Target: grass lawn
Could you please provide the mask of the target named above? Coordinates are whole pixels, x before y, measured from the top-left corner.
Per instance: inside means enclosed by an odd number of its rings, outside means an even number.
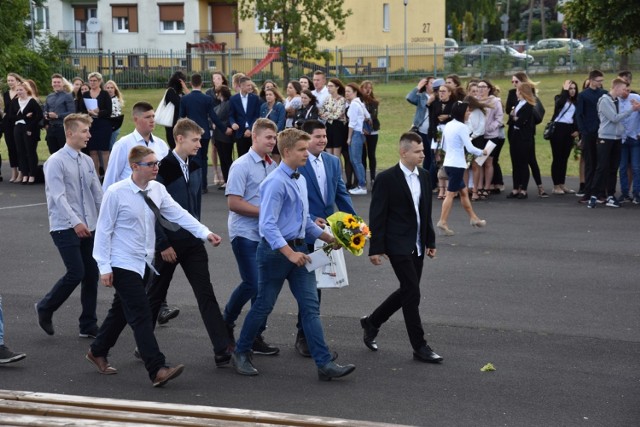
[[[397,162],[397,142],[400,134],[409,129],[416,108],[405,100],[405,95],[416,85],[417,81],[408,83],[395,82],[386,84],[374,82],[374,93],[381,102],[379,110],[381,127],[377,151],[378,167],[381,171]],[[582,74],[564,74],[562,75],[536,76],[534,81],[539,82],[538,86],[540,97],[546,109],[545,121],[538,128],[536,143],[536,152],[539,165],[543,176],[550,176],[551,154],[549,143],[542,138],[543,125],[549,120],[553,112],[553,97],[559,93],[565,79],[570,78],[581,84],[586,76]],[[160,89],[144,89],[140,90],[127,90],[123,92],[125,103],[124,111],[130,111],[131,106],[137,102],[144,100],[149,102],[154,106],[158,104],[165,91]],[[505,175],[511,175],[511,165],[508,147],[502,150],[500,161]],[[491,81],[502,89],[502,99],[504,104],[507,92],[511,87],[510,78],[496,78]],[[48,152],[43,131],[42,140],[39,145],[38,150],[40,160],[44,161],[48,156]],[[133,123],[131,117],[126,115],[120,135],[125,135],[133,130]],[[578,163],[571,157],[569,161],[568,175],[577,176],[578,172]],[[6,146],[3,142],[0,146],[0,152],[4,160],[8,160]],[[156,132],[161,138],[165,138],[164,128],[158,127]]]

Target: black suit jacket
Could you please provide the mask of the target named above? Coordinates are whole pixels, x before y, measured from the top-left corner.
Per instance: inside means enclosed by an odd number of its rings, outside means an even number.
[[[214,109],[214,104],[212,98],[206,95],[199,90],[193,90],[188,94],[183,96],[180,101],[180,118],[186,117],[196,122],[205,131],[200,138],[206,140],[210,139],[210,131],[209,118],[215,124],[216,128],[226,132],[225,125],[218,117]]]
[[[370,242],[369,256],[384,254],[391,255],[411,255],[416,249],[417,219],[410,189],[400,166],[397,165],[378,174],[374,183],[370,208],[370,227],[372,235]],[[420,237],[423,255],[426,248],[435,249],[435,235],[431,215],[432,210],[431,183],[429,173],[424,169],[419,167],[419,179],[421,187],[421,195],[419,204],[420,222]]]

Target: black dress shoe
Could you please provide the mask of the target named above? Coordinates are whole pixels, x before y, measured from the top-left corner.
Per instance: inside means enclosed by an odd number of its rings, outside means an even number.
[[[38,310],[37,304],[36,302],[34,306],[37,317],[39,326],[49,335],[54,335],[54,329],[52,323],[52,316],[43,313]]]
[[[177,308],[169,308],[165,310],[164,310],[159,313],[157,321],[158,321],[158,324],[162,325],[166,324],[170,320],[175,318],[180,314],[180,310]]]
[[[320,380],[325,381],[329,381],[334,378],[338,378],[343,377],[350,374],[355,370],[355,366],[351,364],[343,366],[339,365],[332,361],[322,367],[318,368],[318,376]]]
[[[231,360],[231,352],[227,351],[223,352],[214,356],[215,363],[217,368],[225,366],[229,364]]]
[[[378,347],[375,339],[379,331],[379,329],[372,326],[368,316],[363,317],[359,320],[364,331],[363,334],[363,339],[364,343],[369,349],[373,351],[377,351]]]
[[[299,354],[304,357],[311,357],[311,353],[310,352],[307,344],[306,337],[299,331],[296,338],[295,347],[298,353]]]
[[[252,365],[250,353],[246,352],[244,353],[233,353],[231,356],[231,362],[234,367],[236,372],[241,375],[249,376],[253,376],[258,375],[258,370]]]
[[[438,363],[442,362],[443,358],[437,354],[427,345],[413,352],[413,359],[419,361],[429,363]]]

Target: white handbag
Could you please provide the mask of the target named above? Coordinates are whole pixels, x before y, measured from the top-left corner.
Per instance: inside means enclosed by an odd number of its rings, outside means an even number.
[[[167,92],[166,91],[160,103],[155,111],[155,123],[167,127],[173,127],[174,112],[175,114],[175,107],[173,103],[166,103],[165,101]]]
[[[326,265],[320,267],[315,270],[317,288],[324,289],[336,289],[345,287],[349,285],[345,259],[344,254],[344,249],[333,249],[328,255],[330,262]],[[314,247],[317,250],[327,244],[318,238],[315,242]],[[330,228],[326,227],[324,230],[330,232]]]

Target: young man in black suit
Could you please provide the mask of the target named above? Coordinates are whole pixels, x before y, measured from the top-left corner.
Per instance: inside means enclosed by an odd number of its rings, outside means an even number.
[[[192,92],[181,97],[179,115],[182,118],[189,118],[198,124],[204,131],[200,139],[201,146],[195,159],[200,165],[202,169],[202,193],[208,192],[207,185],[208,153],[209,142],[211,138],[209,120],[219,129],[226,133],[227,135],[231,135],[231,129],[226,127],[224,123],[219,119],[214,109],[214,103],[212,98],[204,94],[201,89],[203,83],[201,74],[192,74],[191,79]]]
[[[244,76],[239,79],[240,92],[232,96],[229,100],[230,104],[229,123],[234,132],[234,136],[238,153],[238,157],[248,152],[252,144],[251,130],[255,121],[260,117],[260,107],[261,101],[259,97],[253,93],[253,83],[249,77]]]
[[[433,352],[426,342],[419,312],[420,294],[420,281],[423,268],[424,256],[434,258],[436,253],[435,236],[431,215],[432,211],[431,184],[428,172],[420,166],[425,156],[421,137],[416,132],[407,132],[401,136],[399,144],[400,162],[395,166],[379,174],[374,183],[370,208],[370,228],[372,234],[369,253],[370,261],[375,265],[381,265],[383,257],[389,259],[394,271],[400,282],[400,287],[389,296],[372,314],[361,319],[361,325],[364,330],[364,343],[371,351],[377,351],[378,347],[375,339],[382,324],[388,320],[397,310],[402,309],[407,330],[413,350],[414,359],[422,362],[437,363],[442,362],[442,357]]]

